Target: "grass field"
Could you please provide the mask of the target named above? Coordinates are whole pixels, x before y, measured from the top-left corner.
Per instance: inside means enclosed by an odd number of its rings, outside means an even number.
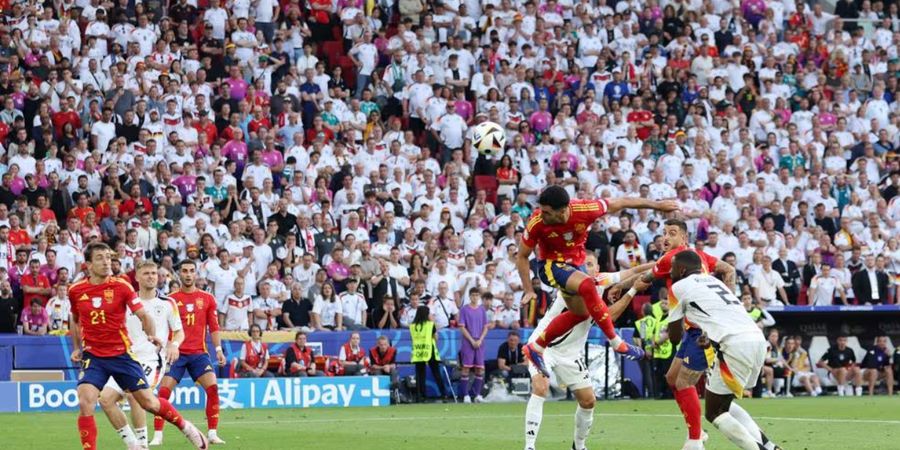
[[[521,449],[524,403],[467,405],[455,404],[408,405],[380,408],[223,411],[219,433],[228,443],[222,449],[247,449],[458,450],[481,449],[492,450]],[[807,398],[747,400],[742,402],[770,437],[786,450],[887,450],[900,448],[900,398]],[[682,420],[674,401],[617,401],[598,403],[589,449],[632,450],[681,449],[685,435]],[[79,449],[74,413],[0,415],[0,449]],[[571,402],[546,402],[539,442],[539,449],[570,449],[575,404]],[[98,419],[101,449],[124,448],[102,415]],[[185,449],[191,448],[175,429],[168,426],[164,448]],[[710,424],[703,424],[711,436],[707,449],[734,449]],[[188,411],[186,416],[205,431],[203,411]]]

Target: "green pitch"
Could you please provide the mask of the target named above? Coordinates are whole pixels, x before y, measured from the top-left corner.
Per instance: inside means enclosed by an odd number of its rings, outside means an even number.
[[[222,449],[458,450],[481,449],[492,450],[521,449],[524,403],[467,405],[457,404],[408,405],[365,409],[263,410],[223,411],[218,432],[228,443]],[[813,398],[745,400],[741,402],[771,438],[788,450],[887,450],[900,448],[900,398],[845,398]],[[676,450],[681,448],[686,434],[675,401],[615,401],[598,403],[589,448],[608,450]],[[0,414],[0,449],[70,449],[79,447],[74,413],[47,413],[43,414]],[[575,404],[571,402],[546,402],[538,449],[570,449]],[[97,417],[100,434],[99,448],[104,450],[124,448],[103,415]],[[164,449],[189,449],[189,445],[173,427],[167,425]],[[710,424],[704,423],[711,437],[706,449],[734,449]],[[203,411],[189,411],[186,416],[205,431]]]

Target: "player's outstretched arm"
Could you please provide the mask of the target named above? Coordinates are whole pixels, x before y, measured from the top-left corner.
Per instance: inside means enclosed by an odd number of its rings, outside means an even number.
[[[735,267],[721,260],[717,261],[717,262],[714,270],[716,274],[720,276],[722,280],[728,287],[732,292],[736,292],[736,271]]]
[[[664,212],[672,212],[678,210],[680,206],[677,201],[671,200],[655,201],[642,198],[626,198],[609,199],[607,202],[607,213],[615,213],[624,209],[652,209]]]
[[[72,362],[78,363],[81,362],[82,357],[81,342],[81,335],[80,324],[78,316],[71,314],[70,317],[70,322],[72,325],[71,329],[72,347],[73,349],[70,356]]]
[[[521,241],[516,258],[516,266],[521,282],[524,294],[522,300],[521,299],[522,304],[528,304],[535,295],[532,283],[529,259],[534,249],[525,243]]]

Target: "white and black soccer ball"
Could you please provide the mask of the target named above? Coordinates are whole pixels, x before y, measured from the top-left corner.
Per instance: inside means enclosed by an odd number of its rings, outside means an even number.
[[[490,121],[486,121],[474,126],[472,144],[479,153],[487,157],[491,157],[498,154],[502,153],[506,144],[506,134],[502,127],[498,124]]]

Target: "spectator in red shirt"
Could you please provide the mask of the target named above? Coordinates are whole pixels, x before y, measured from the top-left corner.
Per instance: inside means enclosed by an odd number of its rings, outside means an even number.
[[[391,377],[392,382],[397,382],[396,349],[391,346],[387,337],[382,335],[377,340],[376,346],[369,350],[370,366],[370,374],[374,376],[381,375],[387,375]]]
[[[82,122],[77,112],[70,110],[67,102],[63,101],[60,104],[60,110],[52,115],[52,121],[54,128],[55,137],[58,139],[63,136],[63,129],[66,124],[72,124],[74,129],[82,129]]]
[[[52,290],[50,282],[46,275],[41,274],[40,268],[41,268],[39,259],[31,259],[29,263],[29,271],[20,279],[20,285],[23,292],[25,304],[29,304],[35,301],[39,302],[41,306],[45,305],[52,294]]]
[[[25,229],[21,228],[19,216],[15,215],[11,215],[9,219],[10,224],[9,235],[9,241],[14,247],[25,246],[31,246],[31,239],[28,233]]]
[[[89,196],[84,193],[80,194],[75,194],[79,196],[76,201],[76,207],[69,211],[68,218],[77,218],[83,223],[87,214],[95,210],[89,206]]]
[[[286,375],[298,377],[303,377],[318,376],[319,374],[316,369],[315,358],[311,348],[307,346],[307,333],[300,331],[295,335],[295,342],[285,351],[284,364]]]

